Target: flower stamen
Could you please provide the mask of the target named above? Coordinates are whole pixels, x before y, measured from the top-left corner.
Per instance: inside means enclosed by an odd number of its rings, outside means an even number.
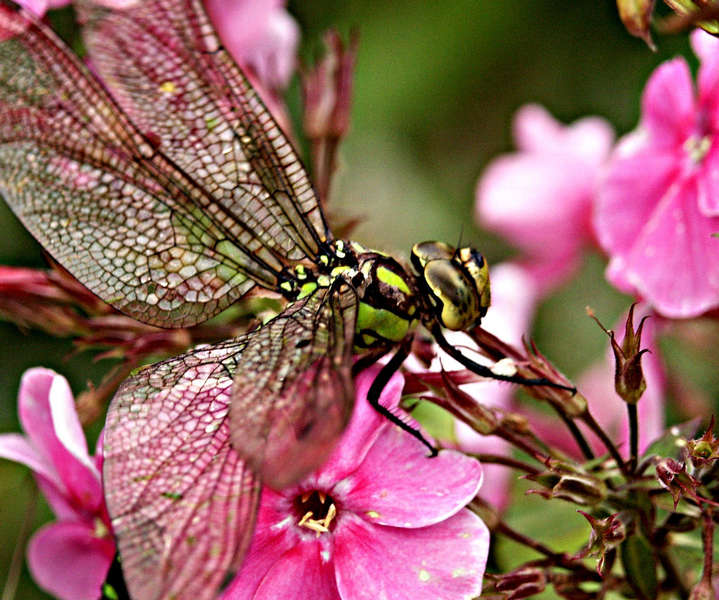
[[[309,492],[305,492],[298,497],[295,502],[297,513],[302,515],[297,524],[313,531],[318,535],[322,533],[328,533],[331,524],[337,514],[337,509],[334,501],[324,492],[316,490]]]

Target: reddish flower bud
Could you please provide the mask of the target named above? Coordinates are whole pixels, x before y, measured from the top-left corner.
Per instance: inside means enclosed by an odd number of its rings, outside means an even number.
[[[642,318],[636,331],[633,324],[635,303],[630,308],[626,321],[624,337],[620,346],[616,340],[614,331],[606,329],[590,310],[590,315],[605,333],[610,337],[610,341],[615,360],[615,389],[618,395],[626,402],[630,404],[636,404],[646,389],[646,384],[641,365],[641,357],[648,349],[641,349],[641,335],[646,316]]]
[[[517,600],[531,597],[542,592],[546,586],[546,578],[543,570],[535,567],[523,567],[501,576],[495,587],[497,591],[505,593],[506,600]]]

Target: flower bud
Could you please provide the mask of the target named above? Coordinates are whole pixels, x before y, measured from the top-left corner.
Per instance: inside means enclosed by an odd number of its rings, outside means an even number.
[[[714,437],[713,432],[715,420],[713,415],[705,433],[701,438],[694,440],[689,440],[687,444],[687,449],[688,455],[694,466],[698,468],[713,464],[719,457],[719,439]]]
[[[641,38],[654,51],[655,47],[650,35],[650,22],[655,0],[617,0],[617,6],[620,18],[628,32],[632,35]]]
[[[546,578],[543,570],[535,567],[524,567],[501,576],[495,587],[500,592],[504,592],[506,600],[517,600],[531,597],[542,592],[546,586]]]
[[[615,390],[622,399],[629,404],[636,404],[646,389],[646,384],[641,365],[641,357],[648,349],[641,349],[641,337],[644,323],[647,317],[642,318],[636,331],[633,324],[635,303],[630,307],[627,317],[624,336],[621,345],[617,342],[614,331],[606,329],[590,310],[589,314],[610,338],[610,342],[615,361]]]

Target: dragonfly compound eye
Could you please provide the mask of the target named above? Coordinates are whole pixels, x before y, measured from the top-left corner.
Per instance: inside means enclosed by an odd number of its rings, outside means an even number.
[[[466,330],[476,325],[486,313],[490,300],[489,276],[487,263],[479,253],[470,248],[455,249],[441,242],[424,242],[413,247],[411,261],[425,287],[430,293],[430,298],[441,325],[451,330]]]

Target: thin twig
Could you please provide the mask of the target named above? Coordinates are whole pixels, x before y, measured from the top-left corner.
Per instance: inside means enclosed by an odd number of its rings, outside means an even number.
[[[579,448],[584,456],[587,460],[593,460],[595,456],[588,442],[574,420],[569,417],[560,410],[556,410],[574,438]]]

